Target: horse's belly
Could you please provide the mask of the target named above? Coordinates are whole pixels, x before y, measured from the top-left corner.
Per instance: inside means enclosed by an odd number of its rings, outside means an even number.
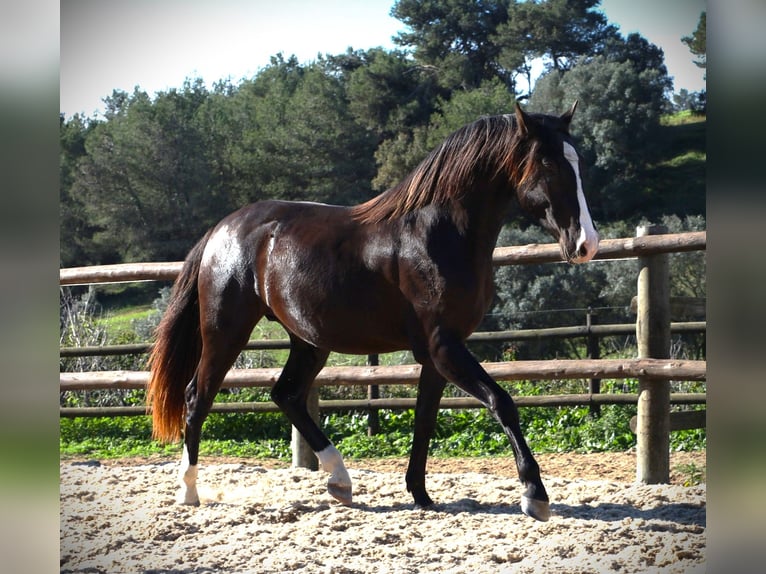
[[[269,303],[273,314],[288,331],[317,347],[348,354],[375,354],[405,349],[409,347],[401,298],[397,296],[372,278],[360,276],[355,282],[331,281],[325,284],[320,281],[309,285],[294,282],[273,294]]]
[[[288,331],[317,347],[345,354],[376,354],[408,349],[410,345],[404,329],[387,321],[370,321],[358,316],[350,317],[343,313],[325,317],[320,321],[301,314],[287,316],[275,313],[276,317]]]

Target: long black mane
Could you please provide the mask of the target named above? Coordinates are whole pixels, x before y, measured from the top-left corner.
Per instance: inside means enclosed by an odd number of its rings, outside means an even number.
[[[533,140],[523,137],[512,114],[483,117],[455,131],[440,145],[436,148],[408,175],[397,185],[366,202],[352,208],[352,214],[359,221],[366,223],[375,223],[400,216],[433,203],[442,204],[461,197],[466,191],[470,190],[478,177],[493,177],[503,172],[510,182],[517,184],[530,177],[535,164],[530,160],[534,155],[536,146]]]

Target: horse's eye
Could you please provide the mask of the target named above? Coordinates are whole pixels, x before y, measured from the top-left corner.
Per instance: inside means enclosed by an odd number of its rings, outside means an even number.
[[[551,159],[546,157],[542,159],[542,166],[547,169],[553,169],[555,168],[555,164]]]

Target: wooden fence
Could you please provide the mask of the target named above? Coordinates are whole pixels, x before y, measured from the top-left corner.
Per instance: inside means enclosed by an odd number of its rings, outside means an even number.
[[[637,480],[648,483],[667,482],[669,478],[669,432],[679,426],[670,420],[670,404],[697,404],[706,402],[706,393],[670,394],[670,380],[706,381],[706,361],[669,360],[670,329],[705,330],[704,322],[672,325],[670,319],[669,284],[667,254],[706,249],[706,232],[669,234],[658,225],[639,229],[636,238],[602,240],[596,260],[638,257],[639,265],[636,325],[592,325],[536,330],[530,337],[545,335],[570,336],[587,336],[599,333],[607,334],[610,327],[638,336],[639,357],[631,360],[593,360],[520,361],[483,364],[487,371],[497,380],[610,379],[639,378],[638,395],[590,393],[586,394],[539,397],[516,397],[518,406],[546,406],[620,404],[638,404],[638,414],[632,425],[637,435]],[[173,280],[181,268],[182,262],[166,263],[141,263],[60,269],[60,285],[75,285],[140,281]],[[420,367],[416,365],[397,366],[325,367],[317,377],[316,385],[374,385],[417,384]],[[147,372],[110,371],[85,373],[60,373],[60,390],[144,389],[148,378]],[[558,244],[495,248],[493,261],[497,265],[562,262]],[[374,398],[339,401],[320,401],[314,392],[316,403],[312,410],[330,410],[396,408],[413,408],[415,399]],[[282,369],[233,369],[226,377],[224,387],[269,387],[276,381]],[[143,407],[112,407],[108,409],[86,408],[61,408],[60,416],[117,415],[135,415],[147,413]],[[147,345],[116,348],[61,349],[61,356],[147,352]],[[215,404],[214,412],[247,412],[275,410],[275,404],[265,403]],[[481,405],[471,398],[443,398],[441,408],[473,408]],[[306,445],[294,440],[293,461],[315,462]],[[509,332],[477,334],[473,340],[497,340],[508,336]],[[285,341],[251,342],[252,348],[261,343],[279,349]]]
[[[68,268],[60,269],[60,285],[78,285],[100,283],[112,283],[142,281],[173,281],[181,269],[182,262],[162,262],[160,263],[136,263]],[[601,240],[595,260],[631,258],[640,256],[706,250],[706,231],[673,234],[642,236],[631,238],[611,239]],[[524,246],[499,247],[494,250],[493,262],[498,266],[518,264],[557,263],[562,261],[558,244],[531,244]]]

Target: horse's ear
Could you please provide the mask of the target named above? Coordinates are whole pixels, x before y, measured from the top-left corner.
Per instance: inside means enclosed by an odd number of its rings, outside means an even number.
[[[531,134],[534,129],[534,121],[529,115],[525,113],[518,102],[517,102],[515,106],[515,114],[517,127],[521,135],[525,137]]]
[[[569,110],[560,116],[560,118],[564,123],[567,129],[568,129],[578,104],[578,100],[575,100],[573,104]]]

